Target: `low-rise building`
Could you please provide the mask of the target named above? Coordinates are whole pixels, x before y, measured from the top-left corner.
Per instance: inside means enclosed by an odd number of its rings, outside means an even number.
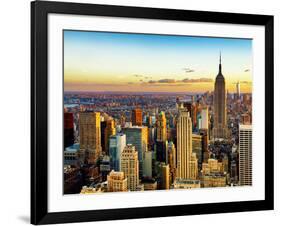
[[[107,176],[108,187],[107,191],[110,192],[123,192],[128,191],[127,177],[126,179],[124,172],[117,172],[113,170]]]
[[[200,180],[185,179],[181,178],[176,178],[173,186],[175,190],[176,189],[186,189],[199,188],[201,187]]]

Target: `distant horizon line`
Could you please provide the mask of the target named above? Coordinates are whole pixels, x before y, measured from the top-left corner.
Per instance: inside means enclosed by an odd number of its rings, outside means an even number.
[[[197,92],[175,92],[171,91],[171,92],[166,91],[168,92],[151,91],[147,92],[143,91],[90,91],[80,90],[82,91],[76,90],[78,91],[74,90],[76,91],[64,91],[64,94],[79,93],[101,93],[105,94],[116,93],[125,93],[146,94],[152,94],[150,93],[157,94],[202,94],[207,93],[207,92],[211,93],[214,91]],[[240,92],[240,94],[252,94],[252,92]],[[237,92],[230,92],[228,93],[234,94]]]

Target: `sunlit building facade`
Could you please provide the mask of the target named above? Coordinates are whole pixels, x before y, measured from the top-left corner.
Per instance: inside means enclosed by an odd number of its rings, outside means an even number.
[[[252,185],[252,125],[241,125],[240,123],[239,128],[239,179],[240,185]]]
[[[157,127],[157,141],[163,141],[165,142],[167,138],[167,130],[165,113],[162,110],[157,117],[156,125]]]
[[[139,169],[138,154],[134,146],[130,144],[129,144],[127,145],[126,145],[121,154],[121,171],[124,172],[125,176],[127,179],[128,186],[128,190],[132,191],[136,191],[138,187],[139,183]]]
[[[179,178],[186,179],[190,179],[190,163],[192,151],[192,124],[189,112],[183,109],[178,112],[180,113],[179,114],[177,120],[177,177]]]
[[[133,110],[132,113],[132,125],[135,126],[142,126],[142,119],[143,121],[142,116],[142,110],[138,108],[137,108]]]
[[[124,192],[128,190],[127,178],[125,176],[124,172],[115,172],[113,169],[107,176],[108,187],[107,190],[109,192]]]

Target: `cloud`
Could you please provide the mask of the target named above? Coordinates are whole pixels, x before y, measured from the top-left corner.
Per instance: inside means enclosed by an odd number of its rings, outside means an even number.
[[[193,79],[186,78],[182,80],[182,82],[187,83],[208,83],[213,82],[213,79],[209,78],[205,78]]]
[[[151,76],[147,76],[139,74],[133,74],[134,77],[139,78],[148,79],[152,79],[152,77]]]
[[[148,83],[151,84],[157,83],[157,81],[153,80],[149,80]]]
[[[143,75],[137,74],[132,75],[135,77],[143,77]]]
[[[253,82],[249,81],[241,81],[238,83],[243,84],[251,84]]]
[[[184,68],[182,69],[186,72],[184,73],[190,73],[195,71],[195,70],[188,68]]]
[[[148,82],[143,82],[143,84],[180,84],[197,83],[208,83],[213,82],[213,79],[209,78],[205,78],[193,79],[186,78],[182,80],[168,79],[153,80],[149,80]]]
[[[239,81],[240,84],[247,84],[245,85],[249,84],[253,84],[252,83],[251,81]],[[231,83],[236,85],[238,83],[236,82]]]
[[[165,84],[176,83],[176,80],[174,79],[162,79],[158,80],[149,80],[148,83],[151,84],[157,84],[155,83]]]
[[[174,86],[172,87],[177,86],[188,86],[191,84],[177,83],[154,83],[150,84],[146,83],[142,83],[145,85],[149,85],[155,87],[163,87],[167,86],[169,87]]]
[[[159,82],[157,83],[176,83],[176,80],[174,79],[162,79],[157,81]]]

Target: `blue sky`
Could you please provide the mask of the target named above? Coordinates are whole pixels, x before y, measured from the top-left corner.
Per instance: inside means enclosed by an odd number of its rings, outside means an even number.
[[[155,81],[163,79],[172,79],[181,80],[187,78],[193,79],[204,78],[215,78],[218,68],[218,61],[220,50],[222,53],[222,59],[223,69],[226,79],[232,82],[239,80],[251,81],[251,72],[245,74],[245,70],[251,68],[252,62],[252,41],[248,39],[241,39],[198,37],[186,36],[143,34],[120,33],[84,31],[64,31],[64,53],[65,83],[77,84],[81,85],[87,83],[88,88],[90,83],[101,86],[111,84],[113,80],[115,85],[121,84],[138,83],[143,83],[148,82],[132,75],[138,74]],[[188,68],[194,71],[188,73],[182,68]]]

